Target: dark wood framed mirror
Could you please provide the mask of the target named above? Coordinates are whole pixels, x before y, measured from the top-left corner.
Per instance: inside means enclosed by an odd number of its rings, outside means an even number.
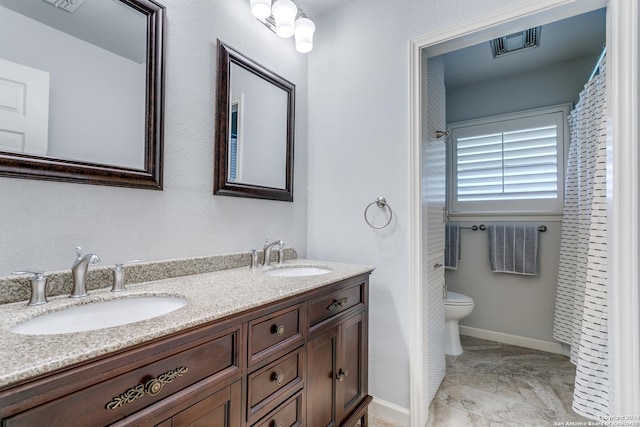
[[[25,75],[32,70],[46,82],[41,98],[29,98],[21,92],[21,84],[31,94],[32,81],[2,88],[10,105],[0,105],[0,110],[15,112],[14,116],[26,115],[25,111],[43,110],[39,118],[29,118],[37,127],[27,124],[24,131],[10,118],[4,121],[0,115],[0,176],[161,190],[163,171],[163,100],[165,7],[153,0],[106,0],[69,3],[59,8],[47,1],[0,0],[0,33],[11,30],[13,38],[22,40],[14,50],[6,42],[0,49],[0,82],[4,75]],[[23,36],[15,35],[16,31],[23,31]],[[66,10],[67,5],[76,10]]]
[[[293,201],[293,185],[295,85],[218,40],[217,45],[217,95],[215,149],[214,195],[218,195],[288,201]]]

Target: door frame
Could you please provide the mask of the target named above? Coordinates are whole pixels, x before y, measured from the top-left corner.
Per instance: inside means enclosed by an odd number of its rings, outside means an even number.
[[[538,0],[507,8],[410,40],[409,44],[410,158],[410,360],[410,399],[411,427],[425,426],[428,416],[426,384],[424,380],[429,366],[422,366],[428,307],[423,306],[422,259],[421,146],[421,111],[426,107],[421,101],[422,74],[421,65],[422,50],[427,49],[427,56],[434,56],[468,46],[526,28],[559,20],[600,8],[607,7],[607,96],[608,110],[607,154],[608,246],[609,365],[612,381],[610,395],[615,397],[615,402],[610,411],[611,415],[640,415],[640,294],[638,289],[640,281],[640,224],[640,176],[637,166],[640,162],[640,149],[638,145],[639,88],[638,83],[640,36],[637,25],[640,14],[639,2],[626,0]]]

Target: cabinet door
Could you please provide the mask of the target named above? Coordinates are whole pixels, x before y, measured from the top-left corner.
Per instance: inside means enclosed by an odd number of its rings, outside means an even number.
[[[307,388],[307,425],[315,427],[336,426],[336,409],[335,377],[337,362],[337,353],[339,326],[330,329],[308,342]]]
[[[362,312],[347,319],[342,323],[330,329],[308,342],[307,401],[307,421],[309,426],[328,426],[341,425],[342,421],[354,412],[367,396],[367,335],[366,312]]]
[[[336,419],[340,422],[354,411],[366,396],[367,390],[367,336],[366,314],[363,312],[348,319],[340,325],[338,349],[338,366],[335,372],[337,409]]]
[[[156,425],[156,427],[209,427],[213,426],[220,427],[241,427],[241,382],[238,381],[208,396],[161,423]]]

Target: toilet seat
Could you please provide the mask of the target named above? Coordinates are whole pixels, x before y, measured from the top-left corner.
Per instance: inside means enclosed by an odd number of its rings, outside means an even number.
[[[473,299],[465,295],[454,292],[448,291],[447,293],[447,297],[445,300],[445,304],[450,305],[457,305],[462,306],[473,305],[474,303]]]

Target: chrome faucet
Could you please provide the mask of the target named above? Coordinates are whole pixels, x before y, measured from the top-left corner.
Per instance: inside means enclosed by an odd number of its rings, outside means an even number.
[[[266,267],[270,266],[270,263],[271,251],[273,247],[277,246],[280,248],[284,247],[285,243],[281,240],[274,241],[273,243],[269,243],[268,239],[267,241],[266,239],[265,244],[263,250],[264,254],[264,258],[263,265]]]
[[[82,247],[76,247],[76,252],[77,256],[71,268],[73,279],[73,285],[70,297],[75,298],[83,297],[87,295],[85,280],[89,264],[100,262],[100,258],[96,255],[92,253],[82,255]]]

